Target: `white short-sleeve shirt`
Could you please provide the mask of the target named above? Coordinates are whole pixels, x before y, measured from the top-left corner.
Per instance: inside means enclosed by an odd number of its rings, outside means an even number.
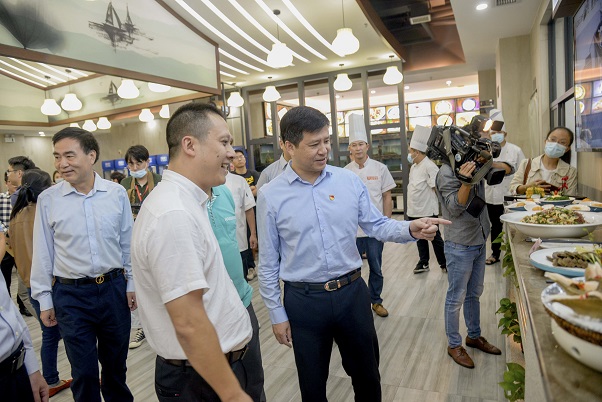
[[[383,199],[382,194],[396,187],[394,180],[386,165],[374,160],[367,158],[363,168],[360,169],[359,165],[354,161],[345,166],[345,168],[350,170],[359,176],[368,189],[370,194],[370,199],[379,211],[383,214]],[[366,234],[358,227],[358,237],[366,237]]]
[[[525,157],[520,147],[511,143],[507,142],[502,148],[500,154],[497,158],[494,158],[494,162],[504,162],[509,164],[512,168],[513,173],[505,176],[503,180],[500,184],[492,186],[485,184],[485,196],[487,204],[499,205],[503,204],[505,195],[510,195],[510,185],[514,175],[520,163]]]
[[[236,235],[239,247],[239,251],[243,251],[249,248],[247,236],[247,224],[245,212],[256,205],[252,192],[245,178],[241,176],[230,173],[228,173],[226,177],[226,185],[231,192],[234,200],[236,212]]]
[[[207,211],[208,195],[185,177],[170,170],[164,173],[162,181],[145,200],[137,217],[132,236],[132,268],[137,285],[136,292],[141,322],[150,345],[157,354],[167,359],[187,359],[176,336],[175,329],[164,304],[196,290],[203,289],[203,306],[217,333],[221,348],[224,353],[240,349],[252,338],[252,328],[248,314],[226,270],[217,240],[212,230]]]
[[[418,163],[413,164],[410,169],[408,186],[407,187],[407,208],[406,215],[412,217],[428,217],[439,214],[439,205],[436,193],[433,189],[436,187],[436,179],[439,169],[435,163],[431,161],[428,157],[424,157],[423,160]]]

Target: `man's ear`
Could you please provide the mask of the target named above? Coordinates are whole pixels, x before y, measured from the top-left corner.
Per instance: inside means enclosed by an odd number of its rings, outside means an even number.
[[[297,148],[289,141],[285,141],[284,145],[289,154],[292,156],[294,155],[294,150]]]
[[[184,136],[181,141],[181,151],[190,156],[194,156],[195,154],[195,148],[196,142],[194,137],[192,136]]]

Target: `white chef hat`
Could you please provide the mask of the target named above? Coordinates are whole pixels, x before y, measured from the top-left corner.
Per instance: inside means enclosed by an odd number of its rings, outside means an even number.
[[[501,110],[497,109],[491,109],[489,116],[492,121],[499,121],[503,123],[504,123],[504,124],[501,129],[501,131],[506,131],[505,129],[505,121]]]
[[[431,129],[427,127],[416,125],[411,140],[409,147],[422,152],[426,152],[427,148],[427,144],[431,134]]]
[[[358,141],[362,141],[367,143],[367,137],[365,125],[363,116],[358,114],[353,113],[349,115],[349,144],[351,144]]]

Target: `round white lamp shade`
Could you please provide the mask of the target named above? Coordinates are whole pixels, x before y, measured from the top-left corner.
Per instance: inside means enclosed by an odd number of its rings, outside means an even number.
[[[347,73],[341,73],[337,75],[337,79],[335,80],[334,85],[335,90],[340,91],[346,91],[352,88],[352,82],[349,78]]]
[[[143,108],[139,116],[140,121],[145,122],[149,122],[154,120],[154,116],[150,110],[151,109],[145,108]]]
[[[231,93],[227,100],[227,106],[232,107],[239,107],[243,106],[244,102],[244,99],[243,99],[238,91],[233,91],[235,92],[231,92]]]
[[[117,91],[117,93],[121,98],[126,99],[134,99],[138,97],[140,93],[133,80],[129,79],[123,79]]]
[[[153,92],[161,93],[169,91],[171,88],[170,86],[161,84],[154,83],[148,82],[150,83],[147,83],[149,89]]]
[[[388,66],[385,74],[383,77],[383,82],[388,85],[395,85],[400,83],[403,79],[403,74],[399,71],[397,66]]]
[[[96,131],[97,127],[93,121],[91,120],[85,120],[84,124],[83,124],[82,128],[90,132],[92,132]]]
[[[81,109],[82,107],[82,102],[77,98],[76,94],[72,93],[67,93],[61,103],[61,107],[66,111],[77,111]]]
[[[280,93],[279,93],[275,87],[276,86],[267,86],[265,91],[264,92],[263,97],[264,101],[269,102],[273,102],[279,100],[281,97]]]
[[[111,128],[111,124],[107,117],[100,117],[97,123],[98,130],[99,129],[109,129]]]
[[[293,58],[293,54],[291,50],[287,47],[285,43],[279,42],[281,43],[275,43],[272,45],[272,49],[268,55],[267,60],[268,65],[274,68],[281,68],[286,67],[292,64]]]
[[[53,116],[57,115],[61,113],[61,109],[60,107],[54,99],[46,99],[41,107],[41,112],[45,115],[49,116]]]
[[[72,123],[71,124],[70,122],[69,127],[80,128],[79,124],[75,122]]]
[[[159,112],[159,116],[162,118],[169,118],[170,116],[170,112],[169,105],[163,105],[160,110]]]
[[[334,51],[341,56],[348,55],[352,54],[358,51],[360,46],[359,40],[353,35],[351,28],[341,28],[337,30],[337,35],[333,41],[332,44]]]

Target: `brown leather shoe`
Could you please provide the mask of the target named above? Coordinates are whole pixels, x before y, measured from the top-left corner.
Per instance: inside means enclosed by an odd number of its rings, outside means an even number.
[[[383,317],[387,317],[389,314],[386,308],[380,303],[374,303],[376,304],[372,304],[372,308],[378,316]]]
[[[465,347],[459,346],[455,348],[447,347],[448,353],[456,363],[464,367],[471,369],[475,367],[473,361],[464,348]]]
[[[473,339],[467,336],[466,339],[466,346],[478,349],[486,353],[497,355],[501,355],[501,350],[496,347],[488,342],[485,338],[481,336],[477,339]]]

